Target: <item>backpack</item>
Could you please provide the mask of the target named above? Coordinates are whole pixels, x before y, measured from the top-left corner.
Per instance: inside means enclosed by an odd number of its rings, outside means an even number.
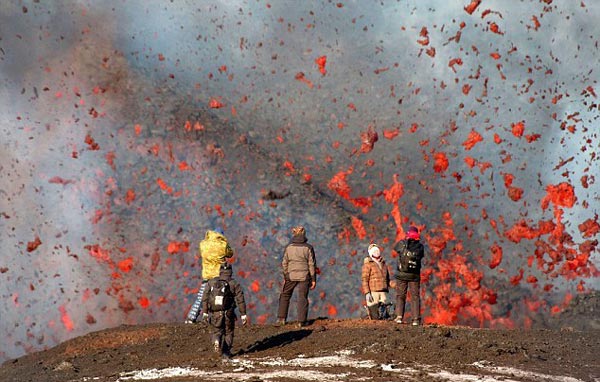
[[[209,284],[208,297],[209,310],[214,312],[215,311],[224,311],[230,309],[233,305],[234,298],[229,283],[225,280],[217,279]]]
[[[418,260],[418,256],[417,252],[408,250],[407,243],[405,243],[402,251],[399,255],[398,262],[398,270],[405,273],[418,274],[420,273],[420,265]]]

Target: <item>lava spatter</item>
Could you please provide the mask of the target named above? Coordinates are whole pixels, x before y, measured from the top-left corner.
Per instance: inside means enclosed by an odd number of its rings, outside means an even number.
[[[3,157],[0,216],[0,288],[6,297],[0,333],[10,340],[0,357],[9,358],[97,329],[124,324],[183,320],[202,280],[197,246],[207,229],[222,227],[236,252],[233,265],[246,292],[252,323],[272,323],[281,280],[278,262],[292,226],[305,225],[321,270],[310,316],[359,317],[362,313],[358,274],[365,249],[371,241],[380,243],[393,271],[393,243],[403,238],[408,224],[419,226],[427,249],[422,278],[423,316],[426,322],[491,327],[526,327],[563,309],[566,297],[598,289],[598,235],[596,163],[597,85],[592,78],[599,53],[596,45],[598,4],[526,0],[517,7],[510,2],[377,2],[366,8],[357,3],[249,2],[235,6],[226,2],[171,2],[159,7],[147,1],[36,2],[23,6],[1,5],[0,22],[11,32],[2,36],[0,49]],[[45,319],[53,325],[33,325]]]

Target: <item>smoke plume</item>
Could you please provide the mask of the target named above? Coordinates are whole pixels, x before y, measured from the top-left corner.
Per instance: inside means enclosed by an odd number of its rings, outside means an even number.
[[[245,289],[252,323],[265,324],[274,321],[281,282],[279,263],[292,226],[302,223],[316,252],[320,272],[317,289],[311,293],[311,317],[361,317],[360,270],[369,243],[377,242],[390,267],[396,266],[392,247],[410,223],[419,226],[427,252],[421,281],[425,322],[490,327],[529,327],[563,310],[573,296],[598,289],[598,185],[594,169],[598,167],[598,47],[600,2],[468,0],[456,1],[174,1],[67,0],[53,3],[33,0],[0,4],[1,141],[0,228],[0,309],[1,361],[54,345],[72,337],[116,325],[183,320],[201,282],[197,247],[206,230],[222,226],[235,252],[233,270]]]

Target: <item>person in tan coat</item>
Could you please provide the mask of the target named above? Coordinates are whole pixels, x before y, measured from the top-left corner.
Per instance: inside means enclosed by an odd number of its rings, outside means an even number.
[[[280,293],[276,325],[284,325],[287,319],[290,300],[294,290],[298,286],[297,303],[297,307],[298,323],[301,328],[309,324],[307,319],[309,302],[308,301],[308,292],[316,287],[316,279],[317,269],[314,249],[312,245],[307,242],[305,227],[300,226],[292,227],[292,238],[289,244],[285,247],[282,262],[284,281],[281,293]]]
[[[362,270],[362,291],[365,297],[368,315],[370,319],[385,319],[388,305],[388,293],[390,285],[390,277],[386,262],[381,255],[381,249],[375,244],[370,244],[368,248],[368,256],[364,260]]]

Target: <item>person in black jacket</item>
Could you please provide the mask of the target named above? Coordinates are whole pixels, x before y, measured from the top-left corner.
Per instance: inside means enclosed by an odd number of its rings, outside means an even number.
[[[420,234],[416,226],[410,226],[405,239],[400,241],[394,246],[394,250],[398,255],[398,264],[396,277],[396,317],[395,322],[400,324],[404,322],[405,303],[408,289],[410,291],[411,301],[411,313],[412,325],[419,325],[421,321],[420,310],[420,277],[421,263],[424,256],[424,247],[420,240]]]
[[[233,273],[231,264],[226,262],[220,266],[220,271],[219,276],[209,280],[207,283],[207,290],[202,297],[202,303],[203,319],[208,322],[211,327],[211,342],[214,347],[214,351],[226,359],[231,357],[231,351],[233,343],[236,317],[235,308],[237,307],[241,315],[241,320],[243,325],[247,325],[246,307],[243,289],[237,280],[232,278]]]

